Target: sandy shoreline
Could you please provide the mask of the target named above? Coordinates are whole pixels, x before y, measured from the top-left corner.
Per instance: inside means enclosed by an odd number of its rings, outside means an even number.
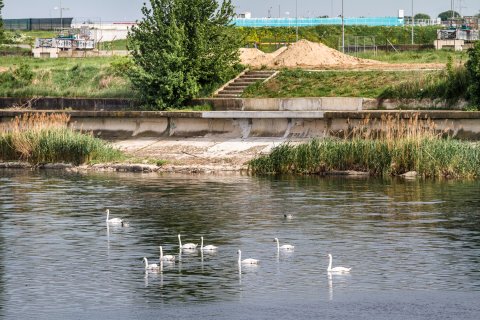
[[[296,143],[295,141],[279,138],[250,138],[246,139],[198,138],[177,138],[161,137],[159,138],[143,138],[113,141],[111,142],[113,146],[121,150],[126,154],[140,160],[136,163],[111,163],[75,166],[70,164],[49,164],[33,165],[26,162],[14,161],[0,162],[0,168],[21,169],[52,169],[72,171],[107,171],[130,172],[151,172],[194,173],[246,172],[248,168],[247,162],[260,155],[269,153],[272,148],[286,142]],[[159,165],[155,164],[158,160],[166,163]]]
[[[144,158],[145,160],[135,163],[107,163],[75,166],[71,164],[61,163],[52,163],[35,165],[21,161],[8,161],[0,162],[0,169],[47,170],[61,170],[69,172],[122,172],[200,174],[248,174],[248,161],[260,155],[269,153],[272,148],[286,142],[293,144],[305,142],[304,138],[296,140],[280,138],[219,139],[197,138],[182,139],[162,138],[143,138],[141,139],[132,139],[112,142],[112,144],[127,154],[139,159]],[[366,172],[346,171],[323,172],[324,175],[347,176],[358,176],[365,177],[370,175]],[[167,162],[160,165],[152,164],[156,160],[162,160]]]

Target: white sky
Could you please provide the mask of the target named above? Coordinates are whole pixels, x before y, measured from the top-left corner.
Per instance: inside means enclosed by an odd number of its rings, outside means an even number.
[[[69,8],[62,10],[63,17],[88,18],[105,21],[134,21],[141,18],[140,9],[145,0],[22,0],[4,0],[3,18],[23,18],[60,17],[60,11],[54,7]],[[267,17],[269,13],[273,17],[278,17],[280,11],[281,16],[295,16],[295,6],[298,2],[298,17],[308,16],[312,17],[321,15],[338,16],[341,12],[341,6],[342,0],[231,0],[237,8],[237,12],[251,11],[254,17]],[[411,13],[412,0],[344,0],[345,17],[362,16],[396,16],[399,9],[404,9],[407,16]],[[413,0],[415,13],[426,13],[436,18],[439,13],[450,9],[452,0]],[[472,15],[480,12],[480,0],[455,0],[455,9],[465,15]]]

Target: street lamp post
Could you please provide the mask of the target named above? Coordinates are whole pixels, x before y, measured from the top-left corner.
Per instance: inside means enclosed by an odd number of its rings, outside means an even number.
[[[412,24],[411,29],[411,36],[412,46],[414,43],[414,27],[415,23],[414,14],[414,0],[412,0],[412,15],[411,19]]]
[[[60,14],[61,29],[63,29],[63,10],[69,10],[69,8],[66,8],[62,7],[62,1],[60,0],[60,7],[54,7],[54,10],[59,10]]]
[[[345,53],[345,31],[344,14],[344,1],[342,0],[342,32],[342,52]]]
[[[298,43],[299,38],[298,31],[298,0],[296,0],[296,9],[295,7],[296,13],[296,40]]]

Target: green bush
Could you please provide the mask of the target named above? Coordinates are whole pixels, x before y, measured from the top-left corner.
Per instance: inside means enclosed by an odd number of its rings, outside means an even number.
[[[10,68],[10,70],[5,72],[0,73],[0,82],[3,87],[12,88],[18,88],[30,85],[31,84],[35,74],[32,69],[28,64],[21,63],[18,67],[14,69]]]
[[[110,64],[109,70],[112,74],[120,77],[125,75],[132,71],[134,64],[133,60],[129,57],[116,57]]]
[[[468,51],[469,59],[466,64],[466,69],[470,78],[469,80],[468,93],[471,102],[475,105],[480,106],[480,43],[478,40],[474,47]]]
[[[378,98],[387,99],[424,99],[443,100],[450,104],[453,104],[461,99],[468,99],[467,89],[469,82],[469,77],[467,70],[464,66],[455,66],[450,57],[446,69],[438,73],[432,73],[422,77],[417,77],[401,83],[386,87]]]

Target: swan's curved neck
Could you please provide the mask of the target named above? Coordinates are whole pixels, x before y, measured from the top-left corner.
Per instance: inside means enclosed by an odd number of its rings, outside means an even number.
[[[203,242],[203,237],[201,237],[201,249],[203,249],[203,245],[204,241]]]
[[[241,263],[241,252],[239,249],[238,254],[238,261],[240,265]]]
[[[327,270],[331,270],[332,268],[332,257],[333,256],[329,255],[329,264]]]
[[[110,220],[109,219],[109,209],[106,210],[107,216],[106,221]]]
[[[178,238],[180,247],[182,247],[181,239],[181,235],[179,233]]]
[[[277,251],[281,250],[280,249],[279,241],[278,238],[274,239],[276,240],[277,247]]]
[[[162,260],[163,256],[163,251],[162,246],[159,247],[160,251],[160,260]]]
[[[142,259],[144,260],[145,265],[145,269],[147,269],[148,265],[148,261],[147,258]]]

